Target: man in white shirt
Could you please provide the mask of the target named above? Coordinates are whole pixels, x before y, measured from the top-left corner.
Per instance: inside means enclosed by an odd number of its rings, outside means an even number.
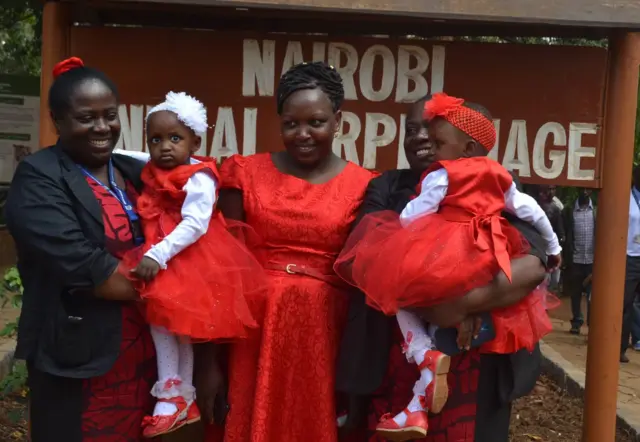
[[[636,298],[636,291],[640,282],[640,166],[635,166],[633,172],[633,185],[631,190],[629,206],[629,223],[627,241],[627,253],[624,296],[623,318],[620,362],[625,363],[630,361],[625,354],[630,342],[630,338],[634,316],[634,312],[633,305]]]

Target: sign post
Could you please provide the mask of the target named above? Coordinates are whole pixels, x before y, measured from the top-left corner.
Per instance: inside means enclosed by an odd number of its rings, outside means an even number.
[[[627,233],[629,214],[629,204],[638,90],[638,71],[640,67],[640,34],[625,33],[617,35],[610,40],[609,78],[607,86],[603,172],[603,187],[600,194],[597,216],[595,256],[593,274],[593,295],[591,300],[589,337],[588,342],[583,442],[615,441],[618,376],[620,352],[621,322],[625,280]]]

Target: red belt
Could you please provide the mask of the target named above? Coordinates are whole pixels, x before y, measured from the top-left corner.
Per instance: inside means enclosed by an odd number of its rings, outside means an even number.
[[[302,265],[293,263],[285,264],[270,262],[264,265],[264,269],[286,272],[287,274],[294,275],[308,276],[327,283],[337,288],[346,289],[351,287],[335,274],[328,275],[322,273],[318,270]]]

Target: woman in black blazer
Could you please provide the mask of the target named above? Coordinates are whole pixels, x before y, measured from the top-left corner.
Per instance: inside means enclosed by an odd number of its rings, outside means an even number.
[[[9,230],[17,245],[18,266],[24,287],[23,307],[20,319],[16,357],[27,361],[29,375],[31,440],[36,442],[141,441],[141,424],[152,403],[149,391],[155,380],[155,353],[148,329],[136,306],[137,294],[129,280],[117,271],[122,253],[141,241],[139,225],[134,209],[143,164],[132,159],[111,154],[120,136],[117,88],[103,73],[83,66],[79,59],[70,59],[58,65],[54,72],[55,80],[49,92],[49,106],[59,137],[57,145],[39,151],[23,160],[17,169],[7,199],[5,213]]]

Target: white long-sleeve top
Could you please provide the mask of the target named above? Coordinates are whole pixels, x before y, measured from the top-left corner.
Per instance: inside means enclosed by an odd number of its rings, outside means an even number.
[[[512,183],[510,187],[504,194],[506,211],[513,214],[522,220],[531,224],[537,229],[546,243],[546,255],[558,255],[562,249],[549,221],[544,211],[533,198],[517,190],[515,183]],[[421,193],[406,205],[400,216],[401,225],[406,226],[417,219],[437,212],[440,204],[447,194],[448,186],[448,174],[446,168],[441,168],[426,175],[421,184]]]
[[[177,225],[175,229],[162,240],[151,247],[144,255],[156,261],[165,270],[168,262],[179,253],[194,243],[207,232],[216,202],[218,183],[215,177],[207,169],[196,173],[189,178],[182,189],[186,194],[181,210],[182,221]],[[114,153],[126,155],[148,163],[150,158],[148,153],[116,149]],[[197,164],[199,160],[191,159],[191,164]]]

